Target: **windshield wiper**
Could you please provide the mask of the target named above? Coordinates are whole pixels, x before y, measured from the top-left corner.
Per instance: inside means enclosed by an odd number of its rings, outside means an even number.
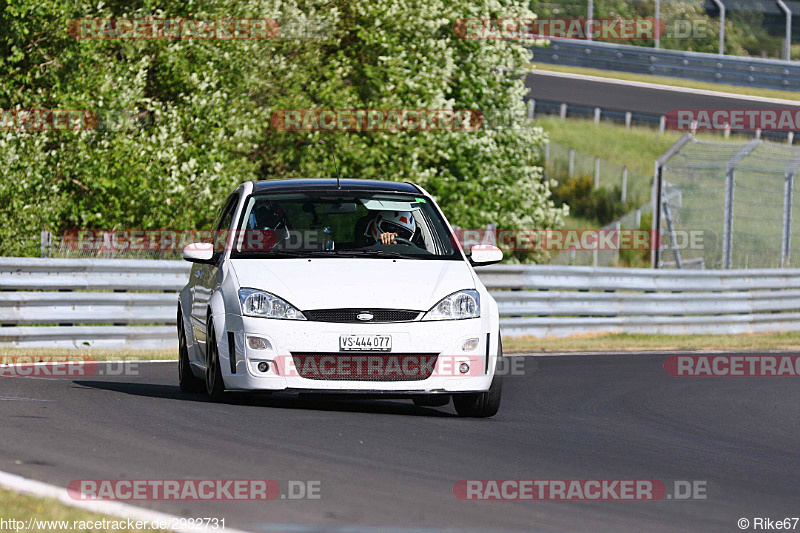
[[[261,251],[253,252],[249,251],[241,252],[243,251],[238,252],[238,256],[242,258],[268,258],[272,257],[289,258],[300,258],[322,256],[329,254],[329,252],[325,252],[302,250],[270,250],[266,251]]]
[[[365,249],[342,250],[334,250],[334,253],[345,255],[360,256],[360,255],[373,256],[377,256],[399,258],[415,259],[417,256],[410,254],[405,254],[398,252],[379,249]]]

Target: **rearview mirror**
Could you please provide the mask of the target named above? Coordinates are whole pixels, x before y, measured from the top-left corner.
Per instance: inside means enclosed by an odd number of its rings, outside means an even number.
[[[184,247],[182,253],[183,259],[195,263],[211,264],[213,262],[214,252],[214,245],[211,243],[201,243],[199,242],[190,244]]]
[[[326,214],[348,214],[357,212],[357,207],[355,202],[341,202],[339,203],[327,203],[323,204],[323,212]]]
[[[503,257],[503,252],[498,247],[491,245],[475,245],[470,248],[470,263],[475,266],[484,266],[502,261]]]

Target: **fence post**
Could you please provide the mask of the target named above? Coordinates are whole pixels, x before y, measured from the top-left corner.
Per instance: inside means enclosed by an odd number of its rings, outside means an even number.
[[[567,115],[567,104],[563,102],[560,106],[560,118],[561,120],[565,120]]]
[[[724,194],[724,209],[723,232],[722,255],[722,269],[730,269],[732,260],[732,239],[733,227],[732,229],[735,180],[735,171],[738,164],[763,142],[759,139],[752,139],[733,156],[727,161],[726,168],[726,178]]]
[[[795,136],[793,131],[789,131],[787,135],[787,144],[792,145],[794,141],[794,136]]]
[[[622,175],[621,201],[623,205],[626,203],[627,195],[627,175],[628,171],[626,166],[623,166]]]
[[[723,242],[722,245],[722,269],[730,269],[732,254],[732,228],[733,208],[735,177],[735,169],[731,168],[726,173],[726,178],[724,194]]]
[[[793,176],[795,174],[787,172],[785,176],[784,191],[783,216],[782,246],[781,251],[781,267],[788,267],[790,262],[791,232],[792,216]]]
[[[642,209],[638,208],[634,211],[635,224],[635,228],[633,229],[640,229],[641,223],[641,210]]]
[[[50,257],[50,248],[52,247],[53,239],[52,232],[43,230],[40,235],[40,257]]]
[[[528,100],[528,119],[532,120],[535,116],[535,105],[536,107],[535,99],[532,99]]]
[[[597,157],[595,157],[594,164],[594,188],[595,190],[599,189],[600,183],[600,159]]]
[[[667,116],[663,115],[660,117],[659,126],[659,131],[660,135],[665,133],[666,123],[666,117]]]
[[[659,27],[659,31],[657,31],[654,44],[654,49],[660,49],[660,30],[661,4],[660,0],[655,0],[655,17],[656,23]]]
[[[588,0],[587,11],[587,29],[589,24],[591,20],[592,21],[594,13],[594,5],[593,0]],[[586,37],[588,41],[592,41],[591,31],[586,31],[587,35]]]
[[[599,124],[601,115],[601,110],[599,107],[595,107],[594,112],[594,122],[595,124]]]
[[[632,118],[632,112],[628,111],[625,115],[625,121],[626,129],[629,130],[631,126]]]
[[[621,235],[620,237],[621,229],[621,223],[619,220],[615,222],[614,230],[615,228],[615,244],[616,242],[615,251],[615,262],[614,266],[619,266],[620,252],[620,247]]]
[[[571,180],[574,176],[574,172],[575,154],[575,150],[571,148],[569,151],[569,170],[568,175]]]

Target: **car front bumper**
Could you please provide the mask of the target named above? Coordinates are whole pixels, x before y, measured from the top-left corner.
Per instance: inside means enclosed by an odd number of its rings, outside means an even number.
[[[226,315],[227,338],[234,341],[235,364],[230,365],[229,349],[220,349],[221,367],[226,388],[230,390],[297,391],[305,392],[423,394],[485,391],[490,387],[497,359],[498,331],[487,317],[466,320],[369,324],[279,320]],[[294,363],[297,354],[312,355],[325,363],[328,371],[338,364],[349,364],[356,360],[372,357],[404,360],[417,354],[436,354],[436,361],[429,376],[386,380],[347,379],[351,374],[331,380],[317,373],[314,379],[303,377]],[[392,335],[392,350],[387,352],[340,351],[340,335]],[[259,337],[267,342],[267,350],[254,350],[248,346],[247,337]],[[477,346],[468,352],[462,349],[467,339],[478,339]],[[269,364],[268,372],[259,371],[258,366],[261,362]],[[461,363],[467,363],[470,371],[462,373]]]

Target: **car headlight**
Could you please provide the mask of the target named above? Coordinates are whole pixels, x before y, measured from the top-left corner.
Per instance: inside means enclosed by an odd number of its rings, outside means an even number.
[[[241,288],[238,292],[243,315],[247,316],[267,318],[295,320],[306,320],[306,317],[296,308],[281,298],[272,294],[267,292],[249,288]]]
[[[456,320],[480,317],[480,300],[479,293],[475,290],[462,290],[445,297],[424,315],[422,321],[441,320]]]

